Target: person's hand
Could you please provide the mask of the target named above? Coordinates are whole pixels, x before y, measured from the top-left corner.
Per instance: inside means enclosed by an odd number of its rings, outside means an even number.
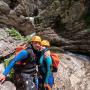
[[[44,83],[44,87],[47,88],[48,86],[48,84]]]
[[[0,80],[2,84],[5,80],[6,78],[5,74],[4,76],[0,70]]]
[[[48,89],[48,90],[52,90],[49,84],[44,83],[44,87]]]
[[[44,55],[46,59],[47,56],[50,56],[50,51],[46,51]]]

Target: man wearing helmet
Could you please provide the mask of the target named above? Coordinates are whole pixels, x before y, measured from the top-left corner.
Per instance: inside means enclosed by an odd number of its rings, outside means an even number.
[[[33,79],[33,75],[35,75],[37,71],[36,70],[36,62],[38,58],[39,60],[40,54],[39,50],[38,52],[38,47],[39,47],[41,42],[41,38],[38,36],[33,36],[31,41],[31,45],[30,43],[29,45],[25,50],[19,51],[21,52],[17,54],[14,58],[5,69],[3,73],[0,74],[0,81],[3,81],[1,82],[5,81],[6,77],[13,67],[14,67],[15,71],[15,73],[18,73],[22,79],[23,80],[22,83],[24,86],[23,85],[22,90],[36,90],[36,88],[32,85],[33,83],[31,79]],[[16,62],[20,61],[21,61],[21,64],[17,66],[16,63]],[[19,84],[18,86],[20,87]]]

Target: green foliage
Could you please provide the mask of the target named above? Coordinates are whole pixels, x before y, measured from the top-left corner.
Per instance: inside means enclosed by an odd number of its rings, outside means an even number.
[[[25,42],[30,42],[33,35],[34,36],[36,33],[35,32],[31,34],[26,36],[24,39]]]
[[[53,0],[53,1],[52,5],[54,9],[57,9],[60,5],[60,1],[58,0]]]
[[[90,27],[90,10],[89,12],[90,6],[86,11],[86,13],[82,15],[81,19],[84,19],[88,27]]]
[[[16,40],[22,40],[23,38],[23,36],[14,28],[9,29],[8,31],[10,35],[11,36]]]
[[[24,42],[25,40],[26,42],[31,40],[31,36],[29,35],[28,35],[24,38]]]
[[[85,31],[90,32],[90,28],[86,29],[85,30]]]
[[[90,26],[90,16],[87,16],[85,19],[85,20],[88,26],[89,24]]]
[[[12,37],[16,40],[20,40],[24,42],[26,42],[30,41],[32,36],[36,34],[34,33],[33,33],[29,35],[28,35],[25,37],[20,34],[16,29],[12,28],[10,29],[8,29],[8,31],[11,37]]]
[[[42,17],[35,17],[34,20],[35,24],[40,24],[42,21]]]

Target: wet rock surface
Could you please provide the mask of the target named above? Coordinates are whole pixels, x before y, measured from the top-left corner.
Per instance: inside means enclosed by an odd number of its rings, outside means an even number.
[[[14,38],[10,36],[7,30],[9,29],[7,28],[0,28],[0,58],[3,57],[4,57],[14,52],[16,47],[20,42],[19,40],[15,40]]]
[[[6,81],[2,84],[0,84],[0,90],[16,90],[16,88],[14,84],[9,81]]]
[[[80,55],[77,54],[77,55],[70,53],[66,53],[68,54],[60,54],[61,58],[60,61],[61,59],[60,65],[58,69],[58,72],[56,73],[54,73],[55,79],[55,83],[53,89],[54,90],[60,90],[58,89],[63,90],[89,90],[90,88],[90,57],[88,57]]]

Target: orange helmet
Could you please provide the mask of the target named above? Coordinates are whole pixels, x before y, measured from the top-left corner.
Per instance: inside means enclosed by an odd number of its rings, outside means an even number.
[[[48,40],[42,40],[41,43],[42,46],[46,46],[50,47],[50,44]]]
[[[39,36],[33,36],[31,40],[33,42],[41,42],[41,37]]]

